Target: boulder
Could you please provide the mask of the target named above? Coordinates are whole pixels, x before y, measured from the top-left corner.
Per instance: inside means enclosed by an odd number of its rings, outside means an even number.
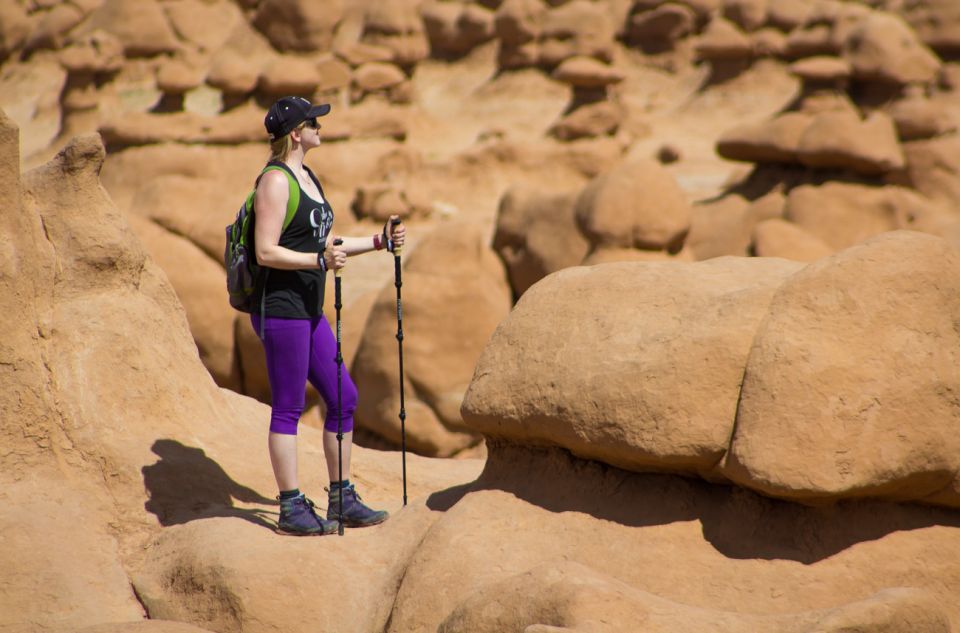
[[[767,0],[724,0],[722,10],[723,16],[747,32],[755,31],[768,22],[769,5],[778,3]]]
[[[755,332],[777,287],[801,265],[792,262],[749,258],[720,258],[694,264],[674,262],[618,263],[563,269],[530,287],[492,337],[479,360],[462,408],[465,423],[494,442],[557,445],[583,458],[597,460],[631,470],[679,470],[707,473],[723,456],[732,430],[742,373]],[[556,332],[577,332],[558,341]]]
[[[289,54],[276,56],[265,63],[260,73],[257,89],[272,98],[277,98],[287,95],[311,95],[320,81],[319,71],[313,60]]]
[[[788,59],[794,59],[815,56],[835,56],[841,52],[840,48],[836,45],[832,37],[832,31],[830,26],[826,24],[811,24],[808,19],[808,25],[793,30],[788,34],[786,42],[785,55]]]
[[[314,52],[331,50],[334,29],[344,13],[344,0],[331,0],[322,4],[305,0],[266,0],[260,3],[253,17],[252,25],[265,35],[274,48],[282,52]]]
[[[811,4],[806,0],[777,0],[767,4],[767,23],[772,26],[786,33],[790,33],[804,24],[811,10]]]
[[[393,53],[392,62],[408,69],[429,56],[429,43],[419,11],[420,0],[395,0],[391,2],[373,2],[366,6],[364,21],[363,41],[390,49]]]
[[[478,45],[495,37],[495,15],[492,10],[475,4],[459,5],[441,2],[433,2],[424,6],[421,13],[433,56],[446,57],[456,57],[463,56]]]
[[[202,53],[213,53],[219,50],[226,44],[239,23],[245,20],[241,8],[229,0],[173,0],[164,2],[163,7],[173,29],[184,41]]]
[[[353,81],[357,88],[365,92],[370,92],[392,88],[405,81],[406,77],[402,70],[396,65],[382,62],[368,62],[358,67],[353,74]]]
[[[881,174],[902,168],[905,163],[903,153],[898,141],[893,121],[886,113],[875,111],[862,120],[853,112],[836,111],[819,113],[804,130],[797,149],[797,155],[801,163],[811,167],[844,169],[867,175]]]
[[[119,40],[112,34],[102,30],[96,30],[76,39],[61,51],[59,58],[61,63],[70,73],[85,74],[112,74],[120,70],[124,61],[123,46]]]
[[[901,173],[891,174],[887,177],[892,182],[913,188],[927,197],[944,202],[956,208],[960,206],[960,140],[955,136],[945,136],[926,140],[911,141],[903,144],[906,161],[905,169]]]
[[[909,141],[930,138],[957,131],[957,121],[951,109],[943,101],[933,101],[919,94],[915,94],[899,100],[890,105],[887,112],[893,120],[899,137],[901,141]]]
[[[30,34],[31,24],[24,7],[17,3],[4,3],[0,8],[0,60],[4,60],[13,52],[22,47],[27,38]]]
[[[446,224],[429,234],[406,261],[403,271],[404,384],[406,415],[406,441],[409,449],[427,455],[450,456],[477,442],[478,438],[463,423],[460,416],[460,404],[481,350],[496,326],[510,310],[510,290],[502,264],[488,246],[481,228],[468,224]],[[362,396],[356,414],[358,425],[383,437],[393,444],[400,444],[398,351],[396,338],[397,322],[396,288],[391,284],[383,287],[369,316],[353,367],[353,377]]]
[[[827,182],[820,186],[804,185],[793,188],[787,197],[785,211],[785,218],[818,238],[835,250],[847,248],[875,235],[900,228],[915,228],[907,225],[907,217],[922,215],[929,202],[913,192],[897,187],[880,187],[840,182]]]
[[[626,162],[594,178],[577,197],[575,213],[578,226],[593,248],[601,246],[634,248],[678,250],[690,227],[690,207],[685,195],[671,175],[656,161],[643,159]]]
[[[888,233],[821,260],[796,273],[779,288],[758,331],[745,369],[735,432],[721,473],[738,483],[775,496],[808,501],[867,496],[901,499],[921,499],[951,486],[960,468],[955,395],[960,386],[956,370],[960,335],[954,326],[960,311],[960,251],[942,239],[914,232]],[[958,507],[960,499],[955,493],[940,501]]]
[[[683,4],[671,2],[661,5],[651,10],[635,13],[630,16],[623,35],[626,42],[641,47],[645,52],[656,53],[674,49],[678,41],[695,31],[697,20],[697,16],[693,10]]]
[[[615,134],[626,115],[625,109],[619,104],[611,101],[600,101],[580,106],[564,116],[551,127],[549,131],[555,138],[565,141],[606,136]]]
[[[551,74],[554,79],[577,88],[601,88],[621,82],[625,77],[624,73],[618,69],[593,58],[587,57],[571,57],[562,62]]]
[[[234,312],[226,301],[225,276],[222,264],[214,260],[186,239],[170,232],[139,216],[130,216],[131,225],[151,256],[165,272],[184,309],[201,360],[218,385],[239,392],[242,388],[242,379],[234,337]]]
[[[599,463],[579,460],[562,451],[506,446],[493,446],[484,473],[468,494],[431,527],[400,585],[388,633],[414,630],[555,632],[562,624],[575,631],[723,631],[727,633],[812,633],[862,631],[945,633],[944,622],[956,622],[958,611],[953,600],[956,525],[954,511],[908,504],[864,502],[817,509],[766,498],[734,486],[705,484],[688,477],[631,473]],[[751,603],[749,614],[740,605]]]
[[[173,52],[179,48],[180,44],[160,3],[156,0],[145,0],[135,3],[131,3],[125,0],[104,0],[100,6],[86,19],[78,30],[80,35],[100,30],[110,33],[120,41],[128,57],[147,57]]]
[[[550,191],[543,191],[521,187],[511,187],[500,199],[492,247],[505,263],[514,297],[519,297],[532,285],[547,275],[561,269],[579,264],[587,253],[589,245],[577,228],[574,215],[575,194]]]
[[[66,44],[69,32],[79,25],[85,16],[82,10],[73,4],[65,3],[58,3],[48,10],[44,11],[38,16],[33,16],[34,24],[24,44],[24,49],[28,51],[43,48],[59,50]]]
[[[805,82],[830,83],[842,82],[850,78],[852,72],[851,64],[843,58],[831,56],[815,56],[805,58],[791,64],[789,68],[791,72]]]
[[[813,120],[810,115],[800,112],[787,112],[765,122],[741,125],[722,133],[717,141],[716,148],[719,155],[726,159],[762,163],[796,163],[799,159],[797,153],[805,132]]]
[[[855,77],[864,80],[872,80],[901,84],[933,82],[941,67],[939,58],[923,44],[901,17],[889,13],[873,12],[849,33],[843,54],[851,63]]]
[[[731,61],[749,59],[753,53],[753,46],[750,38],[741,31],[736,25],[721,17],[716,17],[710,21],[694,44],[698,59],[712,61]]]
[[[592,57],[607,63],[613,61],[614,27],[607,12],[602,6],[589,0],[573,0],[546,13],[540,33],[540,64],[548,68],[554,68],[566,59],[573,57]]]
[[[693,207],[691,217],[691,228],[684,245],[690,249],[696,260],[703,260],[726,255],[747,256],[751,251],[753,229],[759,223],[768,219],[782,217],[785,197],[777,191],[751,202],[735,194],[727,195],[717,200],[697,204]]]
[[[832,254],[835,251],[822,240],[792,222],[777,218],[773,218],[759,223],[754,227],[752,238],[752,249],[755,255],[761,257],[775,257],[804,262],[812,262]]]
[[[900,7],[898,12],[914,30],[919,38],[928,46],[944,57],[954,56],[960,49],[960,6],[950,0],[923,0]]]
[[[539,38],[547,9],[541,0],[505,0],[495,12],[494,25],[496,34],[505,48],[513,49]]]

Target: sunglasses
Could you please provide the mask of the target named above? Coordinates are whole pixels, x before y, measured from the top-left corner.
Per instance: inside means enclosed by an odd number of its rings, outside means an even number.
[[[318,122],[316,118],[307,119],[304,123],[304,127],[308,127],[312,129],[320,129],[321,125]]]

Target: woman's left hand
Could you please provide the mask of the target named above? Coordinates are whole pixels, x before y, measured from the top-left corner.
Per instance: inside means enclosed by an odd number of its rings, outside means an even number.
[[[386,221],[384,232],[393,243],[394,250],[395,249],[404,245],[405,235],[405,227],[401,220],[398,224],[394,224],[394,220],[400,220],[399,215],[393,215]]]

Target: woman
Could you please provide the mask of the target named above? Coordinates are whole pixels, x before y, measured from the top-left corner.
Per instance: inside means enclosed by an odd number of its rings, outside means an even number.
[[[279,533],[298,535],[321,535],[336,531],[341,487],[343,494],[343,517],[345,526],[367,526],[383,522],[388,517],[387,511],[375,511],[363,504],[349,476],[354,411],[357,403],[357,389],[345,369],[342,375],[343,480],[339,481],[336,340],[322,312],[326,271],[344,268],[346,257],[403,245],[405,232],[403,224],[386,223],[382,233],[371,237],[335,237],[330,233],[334,214],[315,175],[302,163],[307,152],[321,145],[318,118],[330,112],[329,104],[314,105],[300,97],[284,97],[272,105],[263,121],[271,140],[271,163],[292,174],[300,190],[300,202],[287,228],[283,228],[292,184],[281,170],[269,170],[260,177],[255,197],[254,251],[258,265],[267,269],[256,295],[264,299],[263,324],[259,312],[251,315],[252,325],[262,336],[272,394],[271,424],[268,439],[269,454],[280,493]],[[298,484],[296,431],[305,403],[305,384],[309,379],[326,403],[323,444],[330,481],[327,519],[317,516],[312,502],[301,493]]]

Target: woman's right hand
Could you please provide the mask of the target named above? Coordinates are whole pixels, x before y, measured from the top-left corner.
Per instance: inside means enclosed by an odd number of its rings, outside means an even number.
[[[341,269],[345,266],[347,256],[344,250],[342,244],[337,244],[338,238],[330,234],[327,239],[325,249],[323,255],[327,270],[336,270]]]

